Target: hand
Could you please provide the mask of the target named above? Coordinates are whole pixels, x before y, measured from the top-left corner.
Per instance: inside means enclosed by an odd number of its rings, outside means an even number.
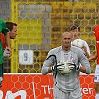
[[[65,62],[62,61],[57,64],[57,68],[59,71],[63,71],[65,67]]]
[[[91,56],[89,57],[89,61],[92,62],[96,60],[97,58],[96,54],[95,56]]]
[[[73,70],[74,66],[75,65],[70,65],[66,63],[68,62],[61,62],[61,65],[57,67],[57,68],[59,72],[60,73],[65,75],[69,75],[69,73]],[[60,64],[60,63],[59,62],[59,64]]]
[[[67,61],[66,63],[71,71],[72,70],[75,68],[77,71],[80,69],[79,65],[77,65],[73,62],[71,61]]]
[[[53,71],[57,70],[57,67],[59,67],[65,64],[63,63],[65,62],[61,61],[56,65],[52,66],[51,69]]]
[[[12,51],[11,48],[7,47],[7,49],[6,47],[7,53],[9,57],[12,55]]]
[[[75,68],[75,64],[71,61],[67,61],[66,64],[67,66],[68,64],[69,69],[72,70]]]
[[[78,71],[79,71],[80,67],[79,65],[76,65],[75,69]]]
[[[52,66],[51,69],[53,71],[55,71],[55,66]]]

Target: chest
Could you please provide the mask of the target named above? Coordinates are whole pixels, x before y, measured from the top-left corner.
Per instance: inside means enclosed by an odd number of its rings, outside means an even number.
[[[62,52],[58,53],[57,58],[57,62],[62,61],[66,61],[64,62],[68,61],[72,61],[76,63],[78,62],[78,57],[77,53],[71,52],[73,51],[66,52],[60,51]]]

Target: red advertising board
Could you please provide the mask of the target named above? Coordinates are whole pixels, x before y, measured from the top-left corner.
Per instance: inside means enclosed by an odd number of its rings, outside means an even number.
[[[0,88],[0,99],[53,99],[53,79],[51,74],[46,75],[38,74],[6,74],[4,75],[3,84],[2,88]],[[80,77],[81,89],[83,95],[83,99],[95,99],[95,98],[94,82],[93,81],[94,75],[80,75]]]

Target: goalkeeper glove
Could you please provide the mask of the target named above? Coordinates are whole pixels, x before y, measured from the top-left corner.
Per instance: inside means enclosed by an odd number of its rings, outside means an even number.
[[[80,67],[79,65],[76,65],[75,69],[78,71],[79,71]]]
[[[62,61],[56,65],[52,66],[51,69],[53,71],[57,70],[57,67],[60,66],[64,65],[64,62]]]
[[[62,65],[57,67],[57,68],[59,72],[59,73],[67,75],[68,74],[71,72],[71,68],[75,67],[73,66],[74,67],[67,65],[67,62],[61,62],[58,64],[62,63]]]
[[[74,62],[70,61],[68,61],[67,64],[69,66],[70,70],[73,70],[75,68],[78,72],[80,68],[80,66],[75,64]]]
[[[51,67],[51,70],[54,71],[55,69],[55,65]]]

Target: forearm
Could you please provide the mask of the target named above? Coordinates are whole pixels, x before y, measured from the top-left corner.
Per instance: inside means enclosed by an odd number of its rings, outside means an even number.
[[[9,34],[8,32],[5,36],[7,47],[11,48],[10,47],[10,39]]]
[[[86,73],[86,68],[82,66],[81,65],[79,71],[85,73]]]
[[[89,53],[86,51],[85,53],[88,59],[90,57]]]
[[[90,52],[89,47],[84,46],[83,50],[84,50],[85,53],[87,58],[91,57],[90,56]],[[87,44],[87,46],[88,46],[88,45]],[[87,51],[87,49],[88,49],[88,50]]]
[[[80,71],[84,73],[89,74],[91,73],[91,69],[89,67],[87,68],[83,66],[80,66],[79,72]]]
[[[52,71],[51,67],[49,67],[48,70],[49,73],[53,72]]]
[[[95,56],[96,60],[98,56],[97,57],[97,52],[96,50]]]
[[[9,54],[9,58],[12,54],[12,51],[10,45],[10,39],[9,34],[8,32],[5,36],[7,48],[6,47],[7,51],[7,54]]]

